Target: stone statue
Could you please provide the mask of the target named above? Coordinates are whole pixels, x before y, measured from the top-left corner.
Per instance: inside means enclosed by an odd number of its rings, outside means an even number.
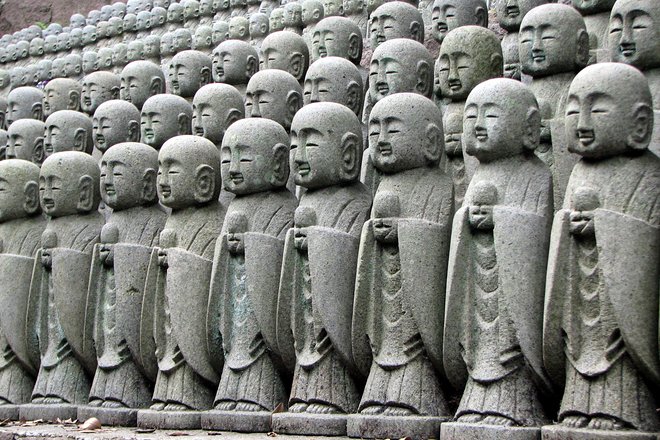
[[[201,136],[211,141],[220,149],[223,138],[228,127],[237,121],[244,118],[245,112],[243,97],[233,86],[227,84],[215,83],[204,86],[198,90],[193,100],[192,132],[194,135]]]
[[[149,97],[165,93],[165,77],[163,72],[158,65],[148,61],[135,61],[128,64],[122,71],[120,77],[120,99],[130,102],[139,110],[141,110],[145,102]]]
[[[113,209],[101,231],[101,242],[94,247],[88,296],[96,299],[94,337],[97,354],[97,367],[89,396],[89,406],[79,408],[78,419],[98,418],[103,424],[133,426],[137,423],[137,408],[149,407],[154,387],[146,374],[155,371],[154,353],[143,353],[148,344],[141,339],[145,334],[152,337],[154,330],[141,328],[153,322],[153,311],[144,310],[148,304],[153,304],[155,291],[144,291],[148,265],[167,216],[158,205],[156,178],[158,167],[158,152],[144,144],[130,142],[115,144],[105,152],[101,160],[101,195],[105,205]],[[114,101],[126,105],[132,105],[123,101]]]
[[[20,119],[9,126],[7,133],[7,139],[5,155],[7,159],[20,159],[32,162],[40,166],[45,158],[44,143],[45,124],[40,121],[32,119]]]
[[[343,4],[343,0],[323,0],[324,12],[324,17],[340,16],[344,16]]]
[[[360,62],[362,57],[363,45],[362,35],[358,25],[349,19],[344,17],[333,16],[325,18],[318,22],[311,37],[312,46],[312,50],[311,54],[313,62],[321,58],[328,56],[336,56],[345,58],[354,64],[360,69],[363,81],[365,84],[368,80],[368,71],[360,66]]]
[[[7,159],[6,154],[7,147],[8,141],[8,135],[6,130],[2,129],[0,129],[0,161],[5,160]]]
[[[174,32],[167,32],[162,35],[160,42],[160,64],[163,71],[167,71],[169,67],[170,62],[172,58],[175,53],[174,42]]]
[[[119,43],[114,45],[112,49],[113,51],[112,59],[113,67],[113,73],[119,75],[123,69],[128,63],[128,48],[127,44],[123,43]]]
[[[213,0],[200,0],[199,11],[200,18],[199,19],[199,26],[211,26],[213,22],[213,17],[215,13],[213,6]]]
[[[0,96],[0,130],[6,130],[7,126],[6,122],[7,104],[7,99],[3,97]]]
[[[221,21],[228,22],[231,16],[230,5],[230,0],[213,0],[215,12],[214,19],[214,23]]]
[[[157,257],[152,258],[148,271],[146,289],[155,288],[154,331],[158,369],[151,409],[138,411],[138,426],[185,429],[200,429],[200,410],[210,409],[213,399],[213,391],[219,380],[208,351],[198,344],[206,337],[206,319],[212,268],[212,259],[218,233],[221,229],[226,210],[218,201],[221,187],[220,152],[211,141],[195,136],[178,136],[166,142],[159,153],[158,192],[160,202],[171,211],[160,237]],[[149,101],[163,99],[153,96],[144,106],[149,107]],[[173,96],[184,102],[183,98]]]
[[[174,35],[173,42],[174,53],[178,53],[186,50],[190,50],[192,46],[192,33],[189,29],[185,28],[181,28],[174,31]]]
[[[196,30],[193,39],[192,49],[203,53],[207,55],[210,55],[214,47],[212,39],[213,29],[208,25],[200,25]]]
[[[488,79],[501,77],[503,73],[503,61],[501,45],[495,33],[486,28],[475,26],[463,26],[449,32],[443,40],[435,68],[441,96],[447,100],[443,113],[446,161],[445,169],[454,182],[455,207],[463,205],[463,198],[476,164],[465,156],[462,145],[463,121],[463,113],[466,99],[475,86]]]
[[[52,61],[51,68],[51,75],[50,75],[52,79],[61,78],[66,78],[66,61],[64,57],[56,58]],[[27,85],[26,76],[21,80],[21,85]],[[26,69],[21,68],[21,75],[23,75],[27,72]],[[19,69],[18,67],[13,70]]]
[[[250,37],[249,28],[249,20],[244,16],[238,15],[230,18],[229,22],[228,39],[235,39],[245,41],[249,41]]]
[[[136,19],[136,30],[137,34],[136,36],[139,40],[149,35],[152,27],[152,15],[150,11],[142,11],[137,14]]]
[[[463,119],[463,142],[466,154],[474,156],[479,162],[467,190],[463,204],[454,217],[448,275],[444,338],[444,363],[447,376],[456,390],[465,389],[453,423],[443,425],[441,436],[448,439],[462,439],[469,435],[484,439],[492,429],[499,429],[499,435],[524,439],[538,439],[541,425],[548,421],[541,403],[545,400],[542,393],[551,389],[543,368],[542,343],[542,324],[545,272],[553,206],[551,172],[533,152],[539,143],[541,114],[532,91],[517,80],[499,78],[486,81],[476,86],[467,97]],[[442,47],[448,43],[448,35]]]
[[[200,5],[198,0],[183,0],[182,4],[184,7],[184,26],[189,29],[192,34],[199,24],[199,20],[200,14],[199,7]]]
[[[184,8],[182,4],[174,2],[172,2],[168,8],[167,13],[167,21],[169,25],[169,31],[171,32],[183,25],[184,19]]]
[[[52,420],[76,419],[77,405],[87,402],[90,386],[90,378],[96,367],[96,357],[92,341],[92,320],[88,314],[93,313],[92,299],[86,297],[93,247],[98,242],[104,219],[97,209],[100,201],[99,186],[100,173],[97,161],[91,155],[77,151],[66,151],[51,155],[43,163],[39,177],[40,205],[48,220],[36,258],[32,279],[28,305],[31,311],[26,324],[28,343],[40,357],[40,366],[30,404],[21,406],[20,413],[22,419],[33,420],[37,418]]]
[[[43,38],[38,37],[30,41],[29,55],[31,56],[34,62],[42,57],[45,53],[44,49],[45,41]]]
[[[169,87],[173,94],[186,98],[190,103],[198,90],[205,85],[210,83],[212,79],[212,75],[211,71],[212,65],[212,61],[210,57],[202,52],[191,50],[186,50],[175,55],[170,64],[170,68],[168,73],[169,83]]]
[[[125,15],[127,11],[127,4],[123,2],[119,1],[112,4],[113,10],[112,16],[116,17],[123,18]],[[154,1],[154,7],[156,6]]]
[[[420,11],[415,7],[410,4],[400,1],[394,1],[385,3],[376,9],[370,16],[369,23],[371,48],[374,49],[380,44],[386,41],[397,38],[408,38],[424,44],[424,23]]]
[[[93,72],[98,71],[98,63],[97,65],[98,57],[97,52],[89,50],[84,52],[82,56],[82,64],[83,74],[87,75]]]
[[[522,20],[519,36],[519,53],[523,73],[533,77],[531,87],[539,104],[542,119],[541,142],[536,154],[550,167],[553,177],[554,198],[557,208],[561,206],[569,176],[578,157],[567,150],[564,134],[564,111],[570,84],[576,73],[586,65],[589,57],[589,38],[582,18],[578,12],[569,6],[560,4],[545,4],[531,10]]]
[[[156,35],[150,35],[143,40],[143,59],[151,62],[157,65],[160,65],[160,54],[161,40],[160,36]]]
[[[295,78],[290,74],[281,70],[269,69],[254,74],[248,83],[245,94],[245,104],[246,118],[255,117],[260,117],[273,120],[277,122],[289,132],[294,115],[303,106],[302,93],[302,88]]]
[[[325,102],[306,105],[295,115],[291,129],[291,146],[294,151],[294,182],[305,189],[295,216],[295,226],[287,232],[277,311],[277,337],[280,350],[288,366],[296,359],[288,412],[273,414],[273,431],[280,433],[292,433],[308,435],[346,435],[346,415],[357,411],[360,395],[356,382],[358,371],[353,360],[351,345],[351,323],[359,238],[363,223],[368,217],[371,201],[369,190],[359,182],[363,145],[361,124],[356,115],[348,108],[336,103]]]
[[[221,154],[224,189],[236,195],[228,207],[224,229],[216,243],[207,322],[209,344],[222,374],[214,402],[214,410],[202,416],[204,428],[238,431],[269,432],[271,414],[277,405],[286,405],[288,393],[284,378],[288,377],[279,349],[276,332],[277,297],[271,294],[279,288],[284,240],[292,225],[297,199],[285,188],[289,175],[289,138],[286,131],[277,123],[264,119],[245,119],[229,127],[222,143]]]
[[[269,33],[273,33],[284,30],[284,8],[277,7],[270,12],[269,19]]]
[[[150,145],[158,151],[166,141],[176,136],[191,134],[191,128],[192,106],[183,98],[179,96],[167,94],[162,94],[153,96],[146,100],[141,110],[141,142]]]
[[[81,29],[85,27],[87,23],[86,24],[86,19],[84,15],[77,13],[73,14],[70,18],[70,26],[73,28],[79,28]]]
[[[108,22],[108,28],[107,32],[108,38],[108,45],[111,46],[115,44],[119,43],[123,41],[124,24],[123,18],[115,17],[111,17]]]
[[[304,26],[302,35],[308,45],[309,51],[311,53],[313,52],[312,43],[312,36],[314,32],[316,24],[324,18],[324,11],[322,2],[319,0],[302,0],[302,21]]]
[[[82,39],[82,43],[84,47],[88,50],[92,49],[92,50],[96,49],[96,43],[98,38],[97,33],[96,26],[92,25],[86,25],[83,29]],[[45,37],[45,50],[47,54],[49,51],[49,37]],[[55,52],[56,50],[52,46],[51,42],[51,48],[50,52]]]
[[[263,13],[257,12],[249,16],[249,32],[250,44],[256,49],[261,57],[261,47],[264,39],[269,33],[269,17]]]
[[[356,294],[353,312],[352,343],[353,356],[362,373],[368,377],[357,415],[349,416],[348,435],[367,438],[401,437],[410,432],[425,438],[437,436],[441,422],[449,418],[449,412],[440,383],[443,372],[442,361],[442,339],[445,289],[451,220],[454,208],[453,182],[438,166],[443,153],[442,114],[430,99],[411,93],[386,96],[373,107],[369,123],[369,149],[373,165],[382,174],[375,196],[371,219],[363,226],[357,268]],[[414,258],[418,252],[424,257]]]
[[[64,78],[50,80],[44,88],[43,109],[44,116],[47,117],[55,111],[64,110],[69,110],[80,111],[80,98],[82,90],[82,86],[79,82],[72,79]]]
[[[43,91],[35,87],[17,87],[10,91],[7,97],[7,109],[6,122],[8,127],[15,121],[21,119],[30,119],[43,120],[43,112],[42,102],[43,100]]]
[[[486,0],[434,0],[432,12],[432,28],[433,36],[438,43],[442,44],[444,38],[448,32],[462,26],[472,25],[484,27],[488,27],[488,10]]]
[[[110,147],[120,143],[134,143],[138,141],[140,137],[140,112],[132,103],[122,100],[111,100],[105,102],[98,107],[94,114],[92,122],[92,128],[94,147],[104,154]]]
[[[64,58],[65,62],[64,68],[65,78],[73,79],[78,80],[82,78],[82,55],[72,53],[68,55]]]
[[[284,15],[283,20],[284,26],[284,30],[290,31],[298,34],[302,36],[304,25],[302,18],[302,5],[297,1],[293,2],[290,2],[284,5]]]
[[[84,152],[91,155],[94,146],[92,136],[92,118],[83,113],[71,110],[61,110],[51,114],[45,121],[44,142],[44,149],[46,158],[57,152],[72,151]]]
[[[305,74],[310,63],[308,47],[303,37],[293,32],[287,31],[282,31],[269,34],[264,40],[262,44],[262,64],[261,69],[275,69],[282,70],[291,74],[301,83],[304,81]]]
[[[609,54],[607,48],[610,12],[616,0],[572,0],[573,7],[579,11],[583,17],[589,37],[590,56],[589,65],[598,62],[609,61]]]
[[[360,118],[363,104],[363,92],[364,88],[360,72],[354,64],[343,58],[329,56],[318,60],[311,64],[305,78],[303,92],[303,101],[304,105],[317,102],[334,102],[348,107]]]
[[[70,39],[71,53],[75,53],[80,54],[82,53],[83,44],[82,39],[83,31],[79,28],[75,28],[70,31],[69,36],[70,34]]]
[[[234,86],[244,96],[247,84],[250,79],[259,69],[259,60],[257,51],[248,42],[237,40],[226,40],[221,43],[213,50],[212,59],[212,76],[215,83],[225,83]]]
[[[36,64],[38,68],[39,72],[39,82],[43,83],[51,79],[50,74],[52,67],[52,61],[47,59],[43,59]],[[40,85],[39,83],[36,84]]]
[[[124,31],[123,34],[123,42],[129,42],[135,40],[137,36],[136,34],[137,30],[137,14],[129,13],[124,16],[123,21],[124,25],[123,26]]]
[[[548,267],[544,327],[544,357],[546,369],[557,385],[564,390],[558,417],[559,425],[544,428],[553,438],[566,439],[586,434],[591,439],[624,438],[651,439],[660,428],[657,410],[660,385],[660,363],[658,357],[658,294],[660,230],[660,213],[657,202],[660,183],[660,159],[648,150],[653,124],[652,100],[647,80],[638,70],[621,63],[603,63],[587,67],[577,74],[570,87],[566,109],[566,135],[569,149],[581,157],[570,176],[563,207],[554,217]]]
[[[97,62],[98,70],[108,72],[113,74],[113,59],[114,53],[112,48],[105,47],[98,50],[97,55]]]
[[[356,24],[360,29],[364,40],[368,37],[368,17],[366,3],[362,0],[343,0],[343,11],[344,15]]]
[[[522,80],[522,75],[518,49],[519,31],[523,17],[532,9],[536,7],[549,2],[549,0],[508,0],[496,3],[496,13],[499,20],[499,25],[507,31],[502,40],[502,47],[504,62],[504,76],[511,79]],[[530,78],[526,77],[524,83],[531,83]]]
[[[247,17],[248,15],[247,0],[230,0],[230,5],[231,17],[238,16],[242,16]]]
[[[267,15],[270,17],[271,14],[273,10],[279,7],[280,3],[280,1],[276,0],[261,0],[258,11]]]
[[[168,12],[166,8],[160,7],[154,7],[151,11],[151,36],[162,36],[163,33],[166,32],[167,14]],[[142,38],[144,39],[149,38],[148,37]]]
[[[643,71],[649,83],[654,105],[654,123],[653,140],[648,148],[657,155],[660,155],[660,41],[657,37],[657,27],[660,22],[660,8],[656,1],[649,0],[621,0],[614,3],[610,18],[609,49],[612,62],[621,62],[632,65]]]
[[[104,21],[108,21],[112,16],[112,6],[110,5],[103,5],[100,10],[101,14],[101,20]]]
[[[135,61],[144,60],[144,44],[142,40],[136,40],[131,42],[127,46],[127,62],[129,63]]]
[[[101,103],[114,99],[119,99],[120,86],[121,82],[119,76],[110,72],[100,71],[91,73],[85,76],[82,81],[81,107],[84,112],[91,116]]]
[[[46,224],[39,205],[39,167],[27,161],[14,159],[0,161],[0,241],[2,245],[0,251],[0,297],[4,303],[0,314],[0,338],[3,354],[0,366],[0,416],[6,419],[19,420],[19,405],[30,401],[40,357],[28,345],[25,331],[31,278],[36,252],[40,245],[40,238]]]
[[[229,26],[228,22],[224,21],[214,21],[212,28],[213,29],[212,36],[212,42],[214,47],[225,41],[228,37]]]

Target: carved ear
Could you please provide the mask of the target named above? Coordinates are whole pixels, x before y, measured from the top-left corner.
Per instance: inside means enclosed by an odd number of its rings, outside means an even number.
[[[342,161],[340,171],[340,177],[342,181],[349,182],[358,179],[361,167],[361,156],[363,147],[359,141],[359,138],[355,133],[349,132],[344,134],[341,141],[341,153]]]
[[[67,108],[68,110],[79,111],[80,111],[80,93],[76,90],[71,90],[69,93],[69,100]]]
[[[290,60],[289,65],[288,72],[296,78],[299,82],[303,77],[305,68],[304,64],[305,60],[303,54],[299,52],[292,52],[289,57]]]
[[[263,22],[260,26],[260,30],[262,33],[266,33],[268,30],[268,28],[266,24],[264,23]]]
[[[39,190],[37,182],[33,181],[29,181],[25,184],[24,191],[24,195],[25,197],[23,205],[24,210],[28,215],[32,215],[38,212],[40,207],[39,196]]]
[[[246,79],[250,79],[259,69],[259,60],[255,57],[251,55],[247,57],[246,64]]]
[[[362,53],[362,49],[361,42],[362,44],[362,39],[361,35],[359,35],[352,33],[349,37],[348,56],[349,60],[354,63],[359,63]]]
[[[410,33],[413,40],[423,43],[424,41],[424,27],[420,25],[421,24],[417,21],[412,21],[410,25]]]
[[[180,113],[177,118],[178,126],[178,135],[184,135],[191,134],[191,124],[190,117],[184,113]]]
[[[243,118],[243,112],[240,111],[242,110],[236,109],[235,108],[230,110],[227,114],[226,121],[226,126],[228,127],[235,122]]]
[[[133,120],[132,120],[128,122],[128,136],[127,141],[132,142],[139,142],[140,136],[140,125],[139,121]]]
[[[301,94],[297,91],[290,91],[287,96],[287,106],[288,114],[286,118],[287,124],[289,127],[291,123],[294,116],[297,112],[302,106],[302,98]]]
[[[79,193],[79,197],[77,207],[78,212],[88,212],[92,210],[94,202],[93,191],[93,185],[92,178],[88,175],[83,175],[79,180],[78,185]]]
[[[212,79],[211,78],[211,70],[210,68],[205,66],[206,67],[202,67],[201,72],[201,79],[200,88],[206,85],[211,83]]]
[[[35,141],[31,161],[36,164],[41,165],[45,158],[44,141],[43,137],[38,137]]]
[[[79,128],[75,130],[73,150],[76,151],[86,152],[87,148],[87,130],[83,128]]]
[[[440,160],[444,145],[444,137],[442,128],[433,123],[427,124],[426,133],[426,138],[423,147],[424,156],[428,164],[437,164]]]
[[[43,114],[42,105],[40,102],[38,103],[33,104],[32,109],[32,118],[41,121],[43,120]]]
[[[82,70],[82,66],[78,64],[77,63],[74,69],[74,72],[79,75],[80,74]]]
[[[270,177],[268,180],[271,185],[275,187],[281,187],[287,184],[289,173],[289,148],[283,144],[279,143],[273,147],[273,157]]]
[[[431,66],[425,61],[420,61],[417,66],[417,73],[418,81],[416,87],[416,91],[420,94],[430,99],[432,93],[433,83],[433,70]]]
[[[632,129],[627,142],[629,147],[635,150],[643,150],[648,147],[651,137],[654,123],[653,116],[654,116],[652,108],[646,104],[638,103],[635,107],[633,114],[634,120]]]
[[[154,77],[151,79],[149,91],[150,89],[150,95],[153,96],[158,94],[163,93],[163,82],[161,78],[159,77]]]
[[[120,88],[119,86],[115,86],[110,89],[111,99],[116,100],[116,99],[120,99]]]
[[[351,109],[359,118],[362,108],[362,94],[363,96],[362,88],[357,82],[351,81],[347,88],[347,107]]]
[[[155,170],[151,168],[147,168],[142,177],[142,183],[141,194],[143,201],[148,203],[152,203],[157,200],[156,177],[157,174]]]
[[[498,53],[492,54],[490,59],[491,63],[491,78],[500,78],[503,74],[503,57]]]
[[[541,116],[538,109],[532,107],[528,111],[526,116],[525,125],[522,142],[525,149],[529,151],[534,151],[539,145],[540,139]]]
[[[589,60],[589,50],[590,50],[588,33],[582,28],[577,34],[576,55],[576,71],[584,67],[588,64]]]
[[[477,7],[475,10],[475,25],[483,27],[488,27],[488,14],[486,10],[482,7]]]
[[[211,166],[203,164],[197,167],[195,171],[195,179],[194,198],[197,203],[206,203],[212,200],[215,192],[215,174],[213,169]]]

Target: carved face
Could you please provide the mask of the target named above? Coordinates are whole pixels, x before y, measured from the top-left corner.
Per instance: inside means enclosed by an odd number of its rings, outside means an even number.
[[[185,50],[190,49],[192,44],[192,36],[190,32],[186,29],[178,29],[174,34],[173,42],[174,50],[178,52]]]
[[[263,14],[251,14],[249,21],[249,34],[251,38],[256,38],[265,36],[268,32],[268,17]]]
[[[249,36],[248,31],[249,27],[249,23],[246,18],[241,16],[237,16],[232,18],[229,23],[229,38],[236,39],[245,39]]]
[[[42,96],[31,96],[27,94],[19,93],[15,93],[8,96],[7,105],[7,126],[11,125],[14,121],[25,118],[33,118],[35,114],[35,107],[38,107],[41,111],[41,104]]]
[[[199,9],[200,15],[207,16],[213,15],[214,12],[212,0],[201,0],[200,3]]]
[[[284,13],[284,9],[280,8],[275,8],[271,13],[269,17],[269,32],[271,33],[285,29],[284,28],[284,23],[283,19]]]
[[[140,205],[142,201],[141,190],[143,180],[144,168],[128,162],[114,154],[102,158],[101,165],[101,170],[100,187],[102,200],[111,208],[116,211],[125,209]]]
[[[83,53],[83,65],[82,63],[83,72],[86,74],[93,72],[97,70],[97,56],[96,52],[87,51]]]
[[[70,169],[65,161],[59,162],[53,162],[49,161],[42,166],[39,181],[40,203],[43,211],[47,216],[57,217],[76,214],[78,201],[80,196],[79,191],[79,180],[80,176],[78,170]]]
[[[49,116],[52,113],[59,110],[64,110],[68,108],[70,100],[69,93],[70,89],[53,85],[51,80],[44,89],[43,110],[45,116]]]
[[[135,32],[137,29],[137,16],[134,14],[127,14],[124,18],[124,31],[127,32]]]
[[[657,3],[652,0],[629,0],[627,1],[618,1],[613,8],[610,19],[609,45],[612,61],[621,62],[632,65],[642,70],[660,67],[660,10]]]
[[[81,29],[73,29],[70,33],[70,44],[72,48],[77,48],[81,47],[83,43],[82,41],[82,37],[83,33]]]
[[[44,45],[45,43],[43,39],[39,38],[35,39],[33,39],[30,43],[30,55],[34,57],[38,57],[44,54]]]
[[[226,233],[226,239],[229,252],[233,255],[239,255],[244,254],[244,240],[243,242],[244,233],[248,231],[248,225],[247,218],[242,213],[234,212],[229,215],[226,221],[227,222]]]
[[[288,91],[281,87],[271,83],[266,77],[262,77],[257,80],[251,80],[248,84],[246,91],[245,102],[245,111],[246,117],[260,117],[273,120],[281,124],[286,128],[293,115],[288,104]]]
[[[114,66],[125,66],[128,62],[128,50],[126,44],[116,44],[113,49],[112,61]]]
[[[168,9],[167,17],[167,21],[171,23],[178,23],[183,21],[183,17],[184,11],[182,5],[177,3],[172,3]]]
[[[268,145],[270,140],[262,138],[261,145],[248,145],[244,142],[240,142],[240,138],[236,137],[229,137],[228,141],[223,142],[221,153],[221,161],[223,184],[225,189],[237,195],[249,194],[266,190],[272,187],[266,178],[270,168],[272,159],[268,153],[273,145]]]
[[[39,121],[27,120],[18,121],[9,128],[6,155],[7,159],[20,159],[40,163],[44,160],[43,153],[43,140],[44,124]]]
[[[478,230],[492,230],[494,226],[493,217],[493,206],[497,204],[497,191],[494,185],[482,181],[477,183],[474,188],[472,194],[471,204],[468,211],[468,222],[473,229]]]
[[[184,9],[184,16],[187,20],[188,19],[194,18],[199,16],[199,3],[196,1],[192,0],[188,0],[185,4]]]
[[[44,140],[44,149],[47,157],[55,153],[59,152],[83,149],[82,142],[86,142],[91,134],[91,120],[88,127],[76,127],[77,121],[71,119],[67,120],[69,115],[58,115],[59,112],[50,116],[46,121]]]
[[[171,33],[166,33],[161,37],[160,46],[160,53],[163,55],[170,55],[174,53],[174,44],[173,46],[174,35]]]
[[[127,58],[128,62],[144,59],[144,47],[142,42],[138,40],[132,42],[128,45],[127,54]]]
[[[460,6],[460,1],[456,0],[437,0],[434,4],[432,12],[432,30],[434,38],[440,43],[449,31],[461,26],[475,23],[474,12]]]
[[[100,11],[96,10],[93,10],[88,13],[88,16],[86,20],[87,25],[97,25],[101,20],[101,15]]]
[[[393,58],[384,53],[384,56],[376,59],[372,59],[369,74],[369,89],[373,99],[377,101],[386,96],[396,93],[413,91],[417,83],[417,73],[415,63],[412,59],[406,60]]]
[[[183,60],[173,62],[169,71],[169,80],[173,95],[174,94],[186,97],[192,97],[202,85],[202,76],[200,70],[194,68],[196,63],[192,62],[188,63]]]
[[[275,1],[269,0],[263,0],[260,2],[259,11],[261,13],[263,13],[269,16],[272,12],[279,4],[280,3]]]
[[[496,11],[497,15],[500,20],[500,26],[510,31],[514,31],[518,30],[524,16],[532,9],[540,5],[548,2],[548,0],[505,0],[496,4]]]
[[[97,30],[97,34],[99,38],[106,38],[111,36],[109,32],[109,23],[105,21],[100,21],[96,26]]]
[[[187,115],[187,127],[185,132],[180,133],[179,110],[173,106],[166,108],[160,107],[164,105],[154,98],[153,102],[148,102],[143,108],[141,114],[141,142],[158,149],[168,140],[180,134],[184,134],[190,130],[190,114]]]
[[[108,89],[112,86],[106,85],[89,80],[84,80],[83,83],[81,97],[81,107],[86,113],[91,114],[95,112],[99,105],[106,101],[114,98],[114,92]]]
[[[83,30],[82,41],[84,45],[88,45],[96,41],[97,37],[96,27],[88,27],[86,26]],[[48,43],[47,39],[46,42]]]
[[[175,151],[175,147],[163,149],[159,155],[159,167],[157,181],[159,199],[163,205],[173,209],[181,209],[196,205],[194,194],[194,189],[196,184],[195,167],[197,161],[191,160],[181,151]]]
[[[229,28],[226,22],[219,21],[213,24],[212,41],[214,45],[217,45],[224,41],[228,38],[228,34]]]
[[[143,58],[156,58],[160,56],[160,38],[156,36],[151,36],[144,39],[143,54]]]
[[[341,156],[340,137],[332,134],[325,130],[321,130],[311,124],[291,127],[291,149],[295,151],[294,179],[296,184],[308,188],[313,188],[327,186],[340,182],[340,170]]]
[[[145,30],[151,28],[151,14],[145,11],[140,13],[139,13],[136,18],[136,27],[138,31]]]
[[[245,58],[239,53],[235,53],[229,48],[216,48],[213,53],[212,58],[212,74],[215,82],[234,84],[243,84],[247,82],[247,70]]]
[[[84,16],[80,14],[75,14],[71,16],[70,20],[70,24],[72,28],[82,28],[87,24]]]
[[[78,56],[69,56],[65,58],[65,64],[64,68],[65,72],[65,76],[68,78],[75,78],[79,76],[82,72],[82,59]]]
[[[316,102],[334,102],[342,104],[354,109],[359,108],[362,94],[361,81],[357,81],[353,80],[351,74],[345,71],[353,66],[346,66],[346,69],[336,65],[336,70],[330,70],[326,68],[320,68],[316,64],[312,64],[305,78],[303,93],[303,101],[305,105]],[[353,72],[358,75],[355,79],[359,79],[359,72]]]
[[[104,152],[112,146],[120,143],[129,141],[130,131],[133,129],[137,130],[139,115],[135,120],[127,121],[128,117],[124,114],[121,115],[117,114],[122,108],[107,107],[108,103],[95,112],[92,122],[93,126],[92,130],[94,143],[97,149]],[[130,124],[135,124],[131,128]]]
[[[616,0],[572,0],[573,6],[584,15],[596,14],[596,13],[609,11],[612,7]]]
[[[344,11],[343,10],[343,5],[341,1],[337,0],[323,0],[324,12],[324,17],[337,16],[343,15]]]
[[[296,2],[288,3],[285,7],[284,22],[285,26],[292,27],[300,27],[303,25],[302,20],[302,6]]]
[[[0,223],[26,216],[23,207],[25,201],[24,188],[24,180],[19,177],[18,173],[2,173],[0,180]]]

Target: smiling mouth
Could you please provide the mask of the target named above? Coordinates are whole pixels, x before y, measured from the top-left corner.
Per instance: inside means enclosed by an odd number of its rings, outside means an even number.
[[[44,149],[47,154],[49,154],[53,153],[53,148],[52,144],[48,143],[44,143]]]
[[[539,63],[543,62],[546,60],[546,56],[544,54],[540,54],[538,55],[533,55],[532,58],[534,62]]]
[[[110,196],[114,196],[116,193],[114,186],[115,185],[107,184],[105,186],[105,191],[106,195]]]
[[[144,131],[144,135],[146,139],[152,140],[154,138],[154,134],[153,129],[145,129]]]
[[[376,88],[379,93],[383,95],[387,95],[389,92],[389,86],[387,83],[381,82],[376,85]]]
[[[168,198],[171,194],[171,189],[169,185],[160,185],[161,194],[164,198]]]
[[[215,70],[218,77],[223,77],[224,75],[224,69],[219,67]]]
[[[449,80],[448,84],[451,91],[457,91],[461,89],[462,88],[462,84],[460,80],[456,79],[452,79],[454,80]]]
[[[84,96],[83,101],[86,106],[91,106],[92,100],[91,102],[91,98],[87,97],[85,97]]]
[[[298,173],[300,176],[304,176],[310,173],[311,169],[310,165],[307,163],[301,163],[299,164],[298,165]]]
[[[326,48],[319,48],[319,56],[322,57],[326,57],[328,55],[327,50]]]
[[[237,184],[243,183],[244,182],[244,178],[242,174],[241,173],[238,173],[230,175],[230,179],[232,183]]]
[[[635,44],[623,44],[619,46],[621,54],[625,57],[629,57],[633,56],[636,52],[636,48]]]
[[[448,31],[448,27],[446,23],[441,23],[438,23],[436,28],[438,32],[442,33],[446,33]]]
[[[517,17],[520,13],[519,7],[517,6],[510,6],[506,8],[506,10],[507,16],[512,17]]]
[[[105,143],[105,139],[104,136],[99,134],[99,135],[96,136],[96,139],[97,143],[101,144]]]
[[[194,127],[195,135],[204,137],[204,128],[202,127]]]
[[[577,134],[579,140],[582,145],[587,146],[591,144],[595,141],[595,136],[593,130],[578,130]]]
[[[55,205],[55,203],[53,200],[49,199],[44,199],[43,202],[43,206],[46,210],[50,210],[54,209]]]
[[[392,148],[390,144],[381,144],[383,145],[378,145],[378,152],[383,156],[388,156],[392,154]]]

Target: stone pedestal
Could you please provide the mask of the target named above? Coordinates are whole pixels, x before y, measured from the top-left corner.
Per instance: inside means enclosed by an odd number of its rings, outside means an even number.
[[[109,426],[124,426],[133,427],[137,425],[137,417],[138,409],[130,408],[110,408],[87,406],[82,406],[78,408],[78,421],[83,422],[91,417],[95,417],[100,421],[102,425]]]
[[[18,420],[19,418],[20,407],[17,405],[9,404],[0,405],[0,420]]]
[[[202,429],[209,430],[231,431],[238,432],[271,432],[271,413],[266,411],[253,412],[237,411],[225,411],[211,410],[201,414],[201,425]]]
[[[345,436],[347,427],[347,415],[343,414],[325,414],[293,413],[285,412],[272,415],[272,430],[279,434],[312,435],[335,436]]]
[[[541,428],[531,427],[513,427],[490,425],[474,424],[454,422],[442,423],[440,438],[444,440],[500,440],[504,439],[509,440],[541,440]]]
[[[559,425],[544,426],[541,430],[541,436],[542,440],[660,440],[660,434],[628,430],[612,431],[599,430],[579,428],[571,428]]]
[[[356,414],[347,416],[347,436],[355,438],[400,438],[409,437],[413,439],[420,439],[438,438],[440,432],[441,424],[450,419],[446,417],[416,416],[390,416],[364,415]]]
[[[75,421],[77,418],[78,405],[66,404],[26,404],[20,406],[20,420],[36,420],[40,419],[49,421],[66,420],[70,419]]]
[[[183,430],[194,429],[201,429],[201,412],[197,411],[164,411],[148,410],[138,410],[137,417],[137,426],[141,428],[168,429],[179,429]]]

